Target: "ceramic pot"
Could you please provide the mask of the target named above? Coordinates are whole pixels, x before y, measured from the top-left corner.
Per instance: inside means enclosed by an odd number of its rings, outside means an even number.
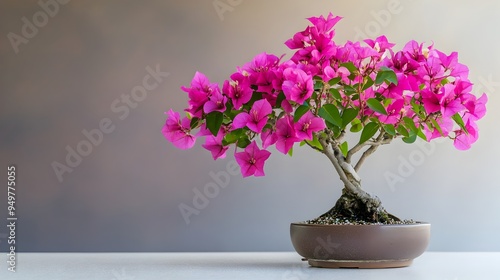
[[[292,243],[295,249],[311,266],[333,268],[384,268],[409,266],[415,258],[421,255],[426,249],[429,243],[430,235],[430,223],[418,222],[414,224],[392,225],[314,225],[302,223],[292,223],[290,229]]]

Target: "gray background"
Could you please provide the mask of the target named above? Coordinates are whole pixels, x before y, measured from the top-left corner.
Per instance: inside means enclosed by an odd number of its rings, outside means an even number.
[[[19,251],[269,251],[292,250],[289,238],[289,223],[316,217],[330,208],[340,193],[340,182],[326,158],[308,149],[296,149],[293,159],[275,152],[266,165],[267,177],[242,179],[240,175],[230,176],[228,185],[207,201],[208,205],[186,223],[178,208],[182,203],[192,206],[196,191],[213,182],[210,172],[225,172],[227,164],[233,161],[232,152],[227,159],[215,162],[199,143],[190,151],[179,151],[164,139],[160,131],[165,118],[163,113],[170,108],[180,111],[186,106],[187,96],[178,87],[188,85],[196,70],[204,72],[213,81],[222,83],[234,70],[260,52],[291,55],[283,42],[308,24],[305,18],[331,12],[345,17],[337,26],[337,41],[355,40],[359,29],[371,37],[383,34],[400,47],[410,39],[432,43],[445,52],[458,51],[461,62],[469,65],[476,93],[489,92],[488,114],[480,123],[480,138],[470,151],[456,151],[450,141],[432,144],[433,150],[424,155],[418,146],[399,143],[383,148],[368,160],[361,173],[365,188],[382,199],[387,209],[403,218],[411,218],[432,222],[431,251],[500,251],[499,187],[497,162],[500,155],[498,124],[493,121],[499,119],[500,64],[499,1],[255,1],[123,1],[106,1],[72,1],[59,7],[59,11],[15,52],[6,34],[22,34],[23,16],[33,23],[32,16],[43,9],[34,1],[2,1],[0,12],[0,167],[0,182],[6,182],[6,165],[14,163],[18,168],[17,212],[19,217],[17,233]],[[69,173],[64,173],[62,183],[57,178],[51,165],[55,161],[64,163],[68,145],[74,149],[85,137],[81,131],[95,129],[103,118],[109,118],[115,128]],[[110,105],[139,85],[147,74],[146,66],[171,73],[123,118]],[[413,156],[420,161],[403,181],[391,186],[383,175],[390,172],[398,175],[398,166]],[[6,187],[2,187],[0,205],[1,226],[6,222]],[[233,4],[231,9],[218,16],[213,2]],[[6,227],[0,226],[0,249],[6,250]]]

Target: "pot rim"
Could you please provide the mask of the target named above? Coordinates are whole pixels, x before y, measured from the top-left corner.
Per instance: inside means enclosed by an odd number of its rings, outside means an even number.
[[[415,221],[415,223],[409,224],[307,224],[304,222],[293,222],[292,221],[291,226],[295,226],[314,227],[347,227],[345,226],[353,227],[351,226],[360,227],[409,227],[428,226],[432,225],[428,222],[419,221]]]

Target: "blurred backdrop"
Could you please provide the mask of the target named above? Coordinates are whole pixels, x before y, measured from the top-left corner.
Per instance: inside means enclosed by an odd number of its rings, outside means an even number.
[[[214,82],[222,83],[234,70],[260,52],[291,55],[284,42],[309,23],[304,18],[332,13],[345,17],[337,26],[337,42],[385,35],[400,48],[410,39],[427,42],[448,53],[458,50],[460,62],[469,65],[475,93],[489,93],[488,114],[479,124],[480,138],[470,151],[456,151],[450,141],[417,145],[398,143],[382,148],[367,163],[361,173],[365,188],[380,197],[387,209],[403,218],[432,222],[432,239],[429,251],[500,251],[498,234],[500,230],[499,131],[493,120],[500,118],[500,36],[498,32],[500,1],[416,1],[384,0],[378,1],[216,0],[160,1],[118,1],[25,0],[21,1],[2,1],[0,12],[0,149],[1,158],[0,249],[6,250],[6,195],[7,165],[17,165],[17,243],[19,251],[279,251],[293,250],[289,238],[289,223],[317,217],[330,208],[340,194],[340,182],[326,158],[308,149],[296,149],[293,159],[275,152],[267,164],[265,177],[244,179],[233,171],[234,161],[231,152],[226,159],[214,162],[199,142],[193,150],[179,151],[165,140],[160,131],[169,107],[181,112],[188,98],[179,86],[188,85],[196,70],[203,72]],[[396,181],[386,179],[392,175],[399,176]]]

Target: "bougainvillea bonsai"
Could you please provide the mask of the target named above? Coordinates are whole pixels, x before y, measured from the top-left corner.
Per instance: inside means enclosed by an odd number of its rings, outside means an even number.
[[[344,185],[342,194],[333,208],[317,220],[327,217],[374,223],[392,223],[400,220],[383,208],[379,199],[363,190],[358,172],[364,161],[379,147],[399,138],[410,144],[421,138],[427,142],[440,137],[450,138],[458,150],[468,150],[478,137],[476,121],[485,116],[487,97],[484,93],[478,98],[471,93],[472,85],[468,78],[468,68],[458,62],[457,53],[446,54],[430,46],[410,41],[399,51],[392,50],[394,45],[383,36],[358,42],[349,42],[339,46],[334,40],[334,26],[341,18],[330,15],[308,18],[312,24],[284,43],[291,49],[297,50],[289,60],[267,53],[258,54],[252,61],[237,69],[221,87],[199,72],[195,74],[190,87],[181,87],[189,96],[187,116],[182,118],[179,113],[170,110],[162,133],[179,149],[192,148],[197,138],[206,138],[203,147],[211,152],[213,159],[224,158],[229,147],[234,145],[236,150],[234,155],[243,176],[263,176],[265,161],[272,155],[267,149],[274,145],[277,151],[291,155],[294,147],[305,145],[323,154],[329,159]],[[349,144],[345,136],[349,133],[359,133],[358,141]]]

